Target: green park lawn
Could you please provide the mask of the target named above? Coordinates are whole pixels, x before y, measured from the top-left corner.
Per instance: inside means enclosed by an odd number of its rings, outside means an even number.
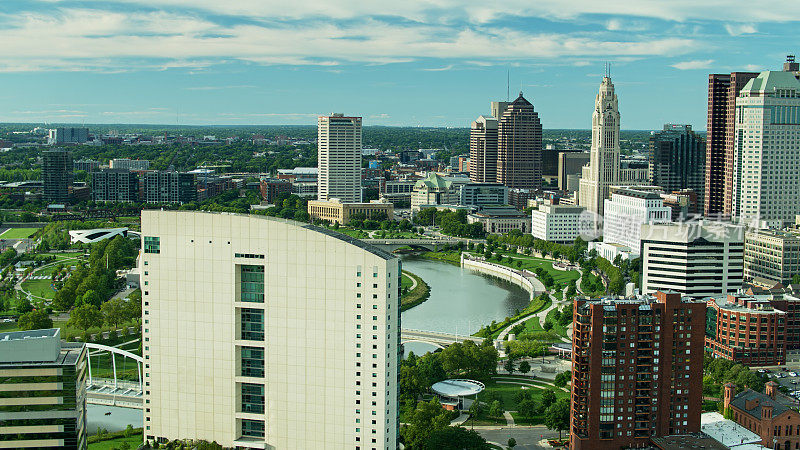
[[[117,449],[121,447],[123,443],[128,443],[130,449],[135,449],[144,442],[142,434],[138,434],[130,437],[121,437],[109,440],[88,444],[88,450],[106,450]]]
[[[413,284],[413,281],[410,276],[405,273],[402,274],[401,283],[401,289],[409,288],[410,289]]]
[[[530,392],[535,402],[541,405],[541,397],[543,392],[548,389],[553,389],[556,394],[556,399],[569,398],[569,393],[526,377],[518,375],[501,376],[498,380],[508,381],[515,381],[532,385],[524,386],[517,384],[498,383],[497,378],[485,383],[485,390],[479,396],[481,400],[485,399],[488,393],[496,393],[505,411],[515,411],[517,407],[514,397],[516,393],[521,391],[526,387],[525,391]],[[505,425],[506,421],[501,417],[497,418],[489,417],[485,407],[483,413],[474,421],[474,425]],[[523,417],[518,413],[512,412],[512,417],[514,417],[516,423],[531,425],[543,423],[544,419],[543,415],[537,415],[531,418]],[[473,419],[469,419],[464,425],[466,428],[473,424]]]
[[[50,299],[54,298],[55,290],[51,288],[51,279],[45,279],[27,280],[22,283],[22,288],[35,296]]]
[[[30,237],[30,236],[40,229],[38,228],[12,228],[8,229],[0,235],[0,239],[22,239]]]
[[[514,262],[510,264],[504,261],[501,264],[515,268],[517,268],[516,263],[517,260],[522,261],[522,268],[532,272],[539,268],[541,268],[549,273],[557,284],[565,284],[574,283],[581,275],[576,271],[563,271],[557,270],[552,267],[554,261],[546,259],[521,255],[511,255],[514,260]],[[497,261],[490,261],[495,263]]]

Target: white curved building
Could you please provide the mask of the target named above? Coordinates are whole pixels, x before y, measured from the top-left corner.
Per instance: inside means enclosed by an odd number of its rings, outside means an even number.
[[[88,229],[89,230],[70,230],[69,232],[71,243],[93,243],[118,236],[127,237],[128,233],[128,227],[124,227],[122,228]]]
[[[144,436],[160,442],[175,439],[207,439],[228,447],[270,449],[356,449],[395,450],[398,427],[397,388],[400,323],[400,262],[395,256],[345,235],[298,222],[262,216],[204,212],[142,210],[142,237],[143,345],[145,388]]]

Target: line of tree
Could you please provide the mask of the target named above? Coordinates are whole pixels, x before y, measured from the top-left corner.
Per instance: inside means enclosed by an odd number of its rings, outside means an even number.
[[[524,234],[519,230],[512,230],[511,232],[501,235],[491,235],[487,236],[487,242],[497,245],[502,244],[509,246],[519,247],[531,249],[545,256],[552,256],[556,259],[563,257],[573,263],[580,260],[585,253],[588,247],[588,243],[579,237],[574,240],[572,244],[561,244],[543,240],[536,238],[529,234]]]
[[[439,226],[442,233],[453,236],[468,238],[481,238],[485,236],[485,232],[482,224],[477,222],[470,224],[467,223],[467,210],[461,210],[456,211],[438,210],[435,208],[421,208],[414,217],[414,222],[419,225],[428,226],[435,225]]]

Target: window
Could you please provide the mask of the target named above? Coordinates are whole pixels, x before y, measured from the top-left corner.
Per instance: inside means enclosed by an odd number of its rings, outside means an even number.
[[[241,308],[241,339],[245,340],[264,341],[264,311],[259,309],[247,308]]]
[[[160,252],[160,237],[152,237],[144,236],[144,253],[148,253],[159,254]]]
[[[259,437],[265,437],[265,425],[263,421],[254,420],[246,419],[242,419],[242,425],[241,432],[242,436]]]
[[[241,375],[249,377],[264,377],[264,349],[256,347],[241,347]]]
[[[264,303],[264,267],[253,265],[239,265],[240,275],[240,301],[245,302],[255,302]]]
[[[256,413],[260,414],[264,413],[264,403],[265,399],[264,392],[264,386],[262,385],[247,383],[242,383],[241,389],[242,399],[242,412],[249,413]]]

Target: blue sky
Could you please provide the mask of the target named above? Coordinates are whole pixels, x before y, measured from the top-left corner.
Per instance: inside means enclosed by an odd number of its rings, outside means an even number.
[[[500,2],[461,0],[398,1],[370,0],[307,1],[247,0],[0,0],[0,122],[139,123],[172,124],[315,124],[317,115],[338,112],[363,116],[365,125],[466,126],[480,114],[488,113],[488,101],[506,98],[506,72],[510,71],[512,99],[520,88],[534,104],[545,128],[589,128],[594,96],[607,60],[619,95],[623,129],[654,129],[666,122],[688,123],[701,130],[705,128],[707,74],[737,70],[779,69],[787,53],[800,52],[797,36],[800,2],[779,0],[755,4],[738,0],[605,0],[507,0]]]

